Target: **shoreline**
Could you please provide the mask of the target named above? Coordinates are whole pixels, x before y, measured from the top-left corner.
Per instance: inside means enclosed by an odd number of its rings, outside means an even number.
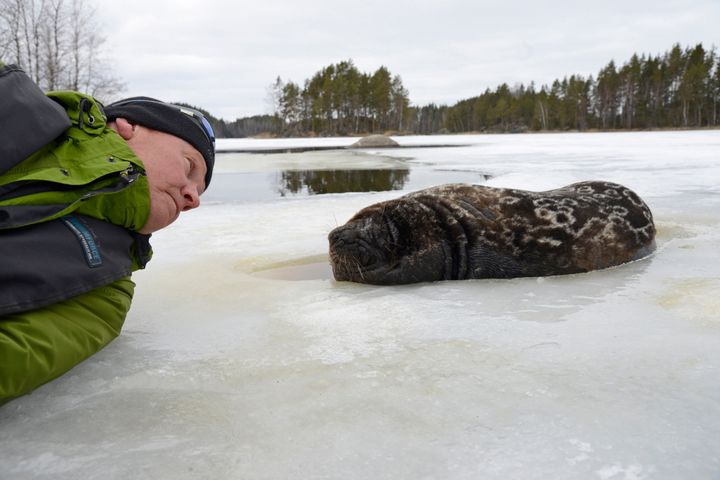
[[[514,132],[506,131],[474,131],[422,134],[424,133],[402,132],[391,131],[381,134],[390,137],[421,136],[433,137],[442,136],[485,135],[511,135],[534,134],[556,134],[579,133],[617,133],[640,132],[660,132],[705,131],[720,130],[720,126],[706,126],[704,127],[668,127],[648,128],[626,129],[601,129],[597,128],[581,130],[574,129],[566,130],[530,130]],[[274,140],[287,139],[307,139],[330,138],[360,138],[376,134],[367,132],[360,134],[334,135],[318,135],[284,136],[263,134],[245,137],[216,137],[220,139],[235,139],[239,138],[248,139]]]

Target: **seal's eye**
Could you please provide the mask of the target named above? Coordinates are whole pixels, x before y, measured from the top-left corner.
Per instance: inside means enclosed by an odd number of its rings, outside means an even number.
[[[397,227],[393,221],[385,216],[385,221],[386,225],[392,244],[398,245],[400,240],[400,233]]]
[[[400,237],[400,233],[394,221],[387,215],[381,215],[375,221],[376,225],[374,232],[374,238],[376,245],[387,252],[393,252],[397,250],[399,246]]]

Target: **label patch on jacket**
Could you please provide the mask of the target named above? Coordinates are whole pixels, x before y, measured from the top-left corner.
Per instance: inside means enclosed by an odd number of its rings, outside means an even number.
[[[75,235],[81,245],[89,267],[93,268],[102,265],[102,260],[98,246],[94,236],[90,229],[79,219],[72,215],[68,215],[61,218],[64,223]]]

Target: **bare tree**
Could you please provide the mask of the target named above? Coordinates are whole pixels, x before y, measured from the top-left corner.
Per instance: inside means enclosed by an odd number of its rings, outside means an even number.
[[[282,91],[285,84],[279,75],[274,82],[266,87],[266,91],[265,102],[269,113],[274,116],[279,116],[282,100]]]
[[[94,8],[86,4],[85,0],[0,0],[0,58],[7,63],[16,63],[45,90],[65,89],[82,91],[104,99],[111,98],[123,90],[124,85],[111,71],[102,53],[105,38],[100,35]]]
[[[64,19],[62,15],[63,11],[62,8],[63,4],[63,0],[50,0],[48,4],[46,13],[47,17],[43,25],[42,39],[44,46],[44,57],[43,62],[46,69],[45,73],[46,86],[48,90],[54,90],[60,88],[60,76],[63,68],[66,51],[65,45],[63,45],[63,26]]]

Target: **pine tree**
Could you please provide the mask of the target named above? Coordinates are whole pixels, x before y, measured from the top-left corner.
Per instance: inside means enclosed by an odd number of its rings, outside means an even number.
[[[459,101],[451,106],[432,104],[420,107],[411,105],[400,76],[394,75],[384,65],[371,74],[359,72],[351,60],[325,67],[303,83],[303,87],[277,79],[270,89],[277,101],[277,118],[281,118],[286,131],[338,134],[395,130],[419,133],[486,131],[503,131],[588,129],[653,128],[679,126],[697,127],[720,124],[720,67],[715,50],[706,51],[701,44],[685,49],[676,44],[663,55],[634,55],[619,68],[613,60],[599,71],[596,77],[567,76],[537,90],[532,82],[527,88],[521,83],[510,88],[505,83],[492,90],[488,88],[480,95]]]

